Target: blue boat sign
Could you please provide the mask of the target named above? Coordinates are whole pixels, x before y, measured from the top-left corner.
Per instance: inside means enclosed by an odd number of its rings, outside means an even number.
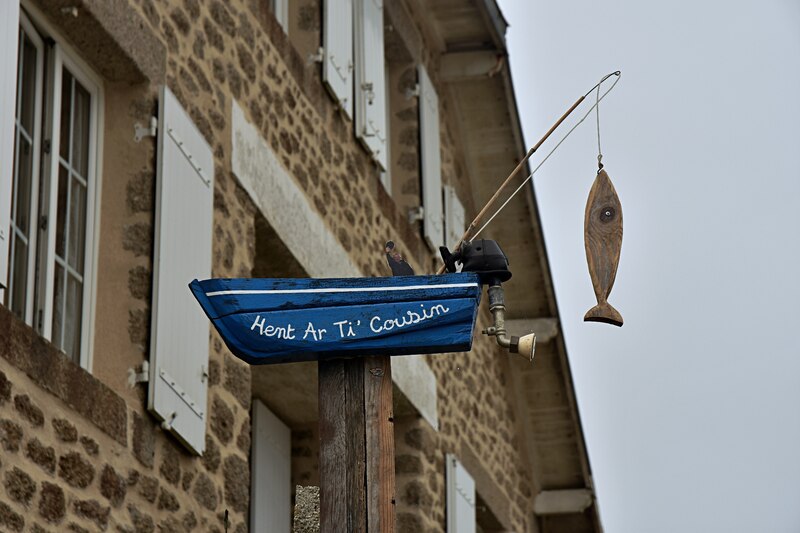
[[[315,360],[339,356],[420,354],[471,350],[474,326],[481,294],[480,278],[474,273],[455,273],[429,276],[403,276],[372,278],[290,279],[223,279],[195,280],[189,285],[196,298],[232,353],[250,364],[268,364]]]

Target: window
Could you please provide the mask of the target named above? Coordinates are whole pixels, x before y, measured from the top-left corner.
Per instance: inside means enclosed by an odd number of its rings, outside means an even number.
[[[89,326],[88,311],[93,291],[95,206],[98,187],[97,150],[101,92],[97,80],[56,41],[46,45],[40,33],[25,13],[21,13],[19,31],[12,187],[7,289],[4,304],[82,366],[89,367]]]
[[[26,18],[21,17],[19,33],[17,71],[16,104],[14,126],[14,157],[11,202],[11,216],[9,232],[9,271],[5,305],[16,315],[28,323],[32,323],[34,266],[35,262],[36,224],[32,217],[37,196],[41,145],[41,120],[43,53],[43,43]]]

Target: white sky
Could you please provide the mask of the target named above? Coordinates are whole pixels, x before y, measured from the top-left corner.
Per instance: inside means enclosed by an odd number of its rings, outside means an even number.
[[[581,95],[609,71],[622,70],[621,81],[601,104],[602,143],[606,168],[622,200],[625,230],[617,282],[609,300],[626,319],[623,328],[582,322],[583,314],[595,303],[582,244],[585,200],[596,171],[596,132],[592,115],[535,176],[535,185],[604,526],[607,533],[743,532],[798,533],[800,524],[800,205],[800,4],[797,0],[671,0],[666,2],[565,0],[499,0],[510,26],[508,38],[517,97],[528,147]]]

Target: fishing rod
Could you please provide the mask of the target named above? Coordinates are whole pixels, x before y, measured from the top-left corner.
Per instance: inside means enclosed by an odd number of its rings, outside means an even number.
[[[472,241],[500,212],[533,176],[542,165],[564,141],[589,115],[599,104],[602,99],[612,90],[621,77],[621,71],[617,70],[604,76],[599,82],[583,95],[579,97],[563,115],[557,120],[537,143],[532,147],[504,181],[487,203],[483,207],[467,228],[454,249],[458,250],[482,220],[491,207],[528,161],[538,149],[564,121],[593,91],[597,90],[597,99],[587,112],[566,134],[541,162],[494,213],[468,241]],[[618,77],[607,91],[603,92],[602,97],[599,92],[601,85],[612,76]],[[447,266],[443,263],[436,273],[443,274]],[[602,170],[602,165],[598,160],[599,165]]]

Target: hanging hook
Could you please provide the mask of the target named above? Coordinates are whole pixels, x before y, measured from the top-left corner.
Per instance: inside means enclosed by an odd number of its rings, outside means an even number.
[[[594,106],[596,115],[597,127],[597,134],[598,154],[597,158],[598,164],[598,168],[597,173],[599,174],[603,168],[602,160],[601,137],[600,128],[599,105],[601,99],[600,94],[600,90],[602,83],[610,77],[615,75],[619,77],[621,74],[620,70],[615,72],[608,74],[601,79],[596,86],[591,89],[587,95],[591,92],[596,89],[597,95],[596,102]]]

